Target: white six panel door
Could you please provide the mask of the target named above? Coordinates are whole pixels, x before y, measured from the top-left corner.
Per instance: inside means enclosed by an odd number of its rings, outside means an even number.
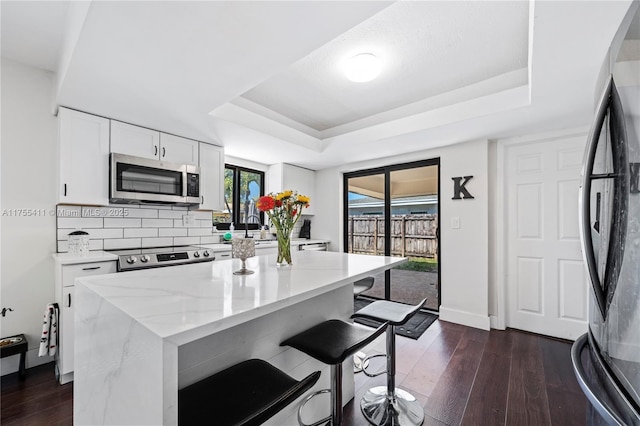
[[[578,229],[578,194],[586,136],[581,135],[526,144],[510,145],[505,148],[505,168],[507,227],[506,234],[506,262],[507,326],[514,328],[566,339],[574,340],[586,331],[588,310],[588,288],[587,275],[583,264]]]

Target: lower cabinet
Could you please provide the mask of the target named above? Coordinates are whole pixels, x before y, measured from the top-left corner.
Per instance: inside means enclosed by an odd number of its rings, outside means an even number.
[[[107,261],[103,262],[96,262],[77,264],[64,265],[56,264],[56,275],[55,279],[56,291],[56,298],[60,311],[60,316],[58,324],[58,336],[59,340],[58,355],[56,359],[60,383],[63,384],[73,380],[74,362],[74,316],[75,300],[74,296],[75,284],[75,279],[81,277],[113,273],[117,271],[117,266],[115,261]]]

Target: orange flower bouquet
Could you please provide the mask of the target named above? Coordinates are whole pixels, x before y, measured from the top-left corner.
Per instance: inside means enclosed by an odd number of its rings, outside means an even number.
[[[256,205],[260,211],[265,212],[275,227],[278,246],[277,265],[289,265],[292,263],[290,246],[291,238],[291,234],[295,225],[301,216],[303,208],[307,208],[309,205],[310,198],[291,190],[287,190],[276,194],[272,193],[259,198]]]

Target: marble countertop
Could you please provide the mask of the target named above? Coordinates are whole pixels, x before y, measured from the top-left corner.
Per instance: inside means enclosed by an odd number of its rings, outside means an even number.
[[[291,244],[293,246],[297,246],[309,244],[328,243],[330,242],[328,240],[318,239],[292,239]],[[209,248],[215,252],[231,250],[231,243],[221,243],[219,244],[203,244],[199,246]],[[256,240],[256,248],[262,248],[277,247],[277,240],[274,239],[270,240]]]
[[[251,275],[241,276],[232,274],[239,269],[241,264],[239,259],[226,260],[97,276],[78,278],[76,285],[84,286],[160,337],[178,345],[184,344],[287,307],[405,262],[407,258],[360,255],[335,252],[293,251],[293,266],[281,268],[276,267],[276,255],[258,256],[246,260],[247,268],[256,272]]]
[[[118,258],[115,254],[100,250],[90,251],[84,254],[72,253],[53,253],[52,256],[55,262],[61,265],[67,265],[89,263],[107,261],[117,261]]]
[[[85,254],[69,253],[52,253],[53,260],[61,265],[79,264],[104,261],[116,261],[118,257],[114,254],[106,251],[98,250],[90,251]],[[306,244],[329,243],[327,239],[292,239],[291,246],[298,246]],[[208,248],[215,252],[231,251],[231,244],[196,244],[199,246]],[[256,240],[256,248],[268,248],[277,246],[277,241],[275,240]]]

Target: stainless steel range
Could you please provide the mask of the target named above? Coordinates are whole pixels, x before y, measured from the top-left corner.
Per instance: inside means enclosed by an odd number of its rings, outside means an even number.
[[[162,247],[135,249],[114,250],[109,252],[118,255],[118,272],[160,267],[180,265],[183,264],[213,261],[215,257],[214,253],[209,249],[203,247],[193,246],[174,246],[170,247]]]

